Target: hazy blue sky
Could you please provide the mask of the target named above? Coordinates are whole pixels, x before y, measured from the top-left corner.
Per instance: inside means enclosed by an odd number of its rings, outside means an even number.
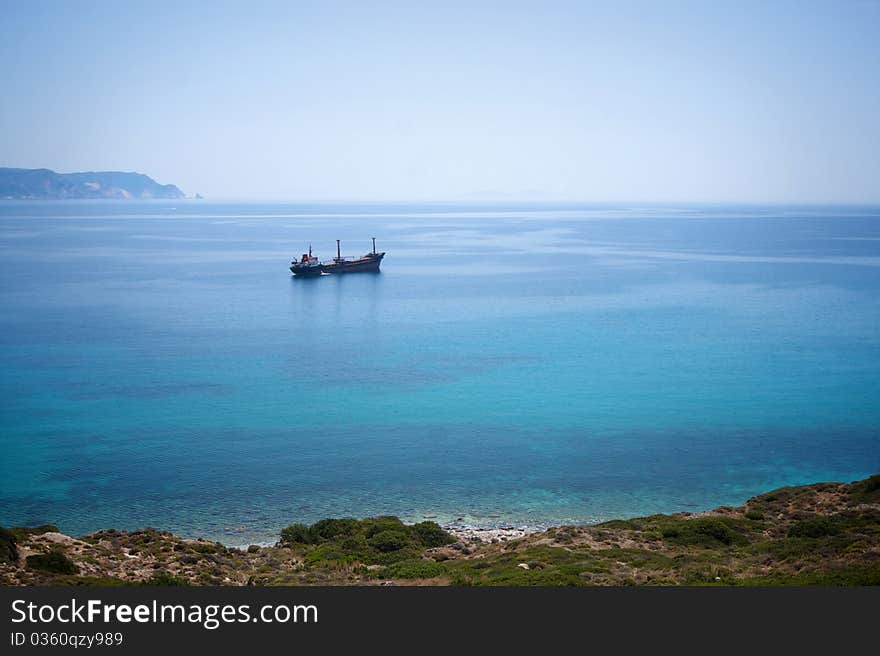
[[[214,198],[358,199],[449,199],[490,197],[658,201],[677,200],[843,202],[880,201],[880,2],[865,0],[825,2],[451,2],[62,2],[0,1],[0,166],[46,167],[58,170],[136,170]]]

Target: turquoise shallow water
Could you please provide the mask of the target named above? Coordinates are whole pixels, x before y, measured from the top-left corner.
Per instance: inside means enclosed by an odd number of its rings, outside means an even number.
[[[236,544],[272,540],[287,523],[344,515],[396,514],[410,521],[432,514],[443,523],[541,526],[732,504],[779,485],[860,478],[880,470],[880,208],[747,206],[228,204],[187,201],[142,203],[0,203],[0,446],[0,525],[54,522],[70,533],[150,525]],[[372,235],[387,253],[382,273],[292,280],[286,266],[312,242],[317,255],[329,258],[339,237],[347,254],[365,253]]]

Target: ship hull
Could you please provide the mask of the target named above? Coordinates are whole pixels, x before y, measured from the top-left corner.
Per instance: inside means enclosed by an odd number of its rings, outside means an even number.
[[[291,272],[297,277],[316,277],[321,275],[323,267],[319,265],[319,266],[300,267],[294,266],[290,267]]]
[[[322,264],[323,273],[331,274],[347,273],[370,272],[378,272],[384,253],[379,253],[352,260],[345,260]]]

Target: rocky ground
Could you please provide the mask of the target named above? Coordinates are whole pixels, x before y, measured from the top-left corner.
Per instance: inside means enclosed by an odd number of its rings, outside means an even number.
[[[779,489],[756,497],[737,507],[723,507],[707,512],[651,516],[587,526],[565,526],[532,533],[517,529],[443,529],[429,521],[407,526],[395,518],[382,517],[359,520],[325,520],[311,526],[294,525],[284,530],[277,545],[230,548],[215,542],[186,539],[150,528],[131,532],[106,530],[75,538],[61,534],[53,527],[0,529],[0,583],[7,585],[476,585],[588,585],[801,584],[880,585],[880,474],[856,483],[827,483]]]

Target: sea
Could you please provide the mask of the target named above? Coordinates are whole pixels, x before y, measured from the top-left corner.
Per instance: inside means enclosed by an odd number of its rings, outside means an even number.
[[[880,471],[880,207],[853,206],[580,204],[574,203],[288,203],[183,201],[1,201],[0,218],[0,525],[55,524],[68,534],[149,526],[233,545],[274,542],[282,526],[329,517],[398,516],[409,522],[431,519],[445,526],[533,528],[733,505],[778,486],[859,479]],[[344,256],[367,253],[373,236],[386,255],[380,273],[294,278],[287,267],[307,250],[329,260],[340,238]]]

